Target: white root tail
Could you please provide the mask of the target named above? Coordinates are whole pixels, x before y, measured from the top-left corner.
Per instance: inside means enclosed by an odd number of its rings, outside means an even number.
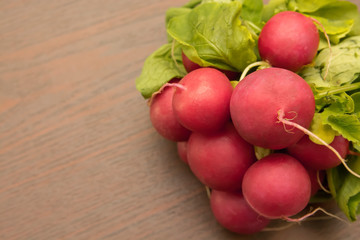
[[[343,222],[347,224],[349,224],[349,222],[342,218],[334,214],[328,212],[322,208],[320,207],[319,207],[315,209],[310,212],[299,218],[298,218],[283,217],[279,219],[286,221],[288,223],[287,224],[282,226],[276,227],[268,227],[263,229],[262,231],[281,231],[291,227],[304,221],[321,220],[325,220],[329,219],[334,218]],[[321,211],[327,215],[328,216],[317,217],[313,217],[314,214],[319,211]]]
[[[205,189],[208,197],[210,200],[211,196],[211,189],[207,186],[205,184]]]
[[[347,224],[348,224],[348,222],[340,217],[334,214],[328,212],[322,208],[320,207],[318,207],[311,212],[299,218],[297,218],[283,217],[283,219],[289,222],[299,222],[303,221],[309,217],[315,214],[316,212],[321,211],[327,215],[331,217],[341,221]]]
[[[360,175],[352,170],[346,163],[346,162],[341,156],[338,151],[335,150],[332,146],[328,144],[323,140],[319,137],[307,129],[296,123],[284,118],[285,113],[284,112],[281,108],[278,112],[278,120],[285,125],[291,126],[296,128],[309,136],[310,136],[316,139],[320,142],[326,147],[334,153],[344,166],[350,173],[358,178],[360,178]]]
[[[244,79],[250,70],[254,67],[257,67],[268,68],[272,66],[267,62],[263,61],[257,61],[259,62],[254,62],[248,65],[244,70],[241,75],[239,79],[239,82]]]
[[[316,172],[317,182],[322,190],[327,193],[331,194],[330,190],[326,189],[324,185],[322,184],[319,173],[320,172],[319,170]]]
[[[328,74],[331,63],[332,57],[333,53],[332,55],[332,50],[330,41],[329,36],[328,36],[324,27],[317,19],[310,17],[311,20],[321,27],[324,33],[325,37],[326,38],[329,49],[329,57],[327,63],[326,69],[324,74],[323,78],[325,81]]]

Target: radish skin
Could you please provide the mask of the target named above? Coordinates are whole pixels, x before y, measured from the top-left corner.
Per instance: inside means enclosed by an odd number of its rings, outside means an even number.
[[[228,78],[221,71],[211,68],[199,68],[189,73],[179,82],[185,89],[177,88],[174,94],[172,103],[175,116],[183,126],[192,131],[205,133],[218,131],[223,128],[230,118],[230,110],[229,104],[233,89],[233,88]]]
[[[284,11],[273,16],[264,26],[259,36],[258,45],[259,53],[263,60],[269,62],[274,67],[284,68],[295,72],[301,69],[305,65],[310,64],[314,58],[316,56],[320,37],[317,28],[312,19],[305,16],[300,13],[292,11]]]
[[[285,114],[284,118],[290,119],[298,124],[307,128],[309,127],[313,118],[315,111],[315,103],[314,96],[310,87],[300,76],[286,69],[274,68],[266,68],[254,72],[248,75],[241,81],[237,84],[232,95],[230,103],[230,111],[233,122],[240,135],[248,142],[256,146],[271,149],[282,149],[296,143],[304,135],[303,131],[287,127],[278,120],[278,112],[280,108]]]
[[[305,208],[309,201],[311,193],[311,183],[309,175],[306,169],[301,164],[299,161],[289,155],[281,153],[274,153],[258,161],[251,166],[245,174],[243,181],[242,188],[244,196],[247,201],[252,208],[261,215],[271,219],[277,219],[294,215],[300,212]]]

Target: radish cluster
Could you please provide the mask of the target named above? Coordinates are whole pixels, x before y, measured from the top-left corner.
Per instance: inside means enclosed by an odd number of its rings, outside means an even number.
[[[220,224],[231,231],[243,234],[250,234],[260,231],[267,226],[271,219],[286,219],[299,213],[306,207],[310,199],[319,189],[318,176],[324,180],[324,170],[336,166],[341,163],[334,153],[324,146],[313,143],[304,132],[289,124],[290,122],[308,129],[315,114],[315,100],[310,86],[295,72],[305,65],[310,63],[316,54],[319,41],[319,34],[312,20],[296,12],[283,12],[276,15],[266,23],[260,35],[258,45],[260,56],[272,66],[249,74],[233,88],[226,72],[213,68],[196,66],[183,54],[185,68],[189,73],[179,81],[175,79],[164,86],[162,90],[152,97],[150,107],[150,118],[155,129],[164,137],[177,143],[179,156],[188,165],[194,174],[201,182],[212,190],[210,196],[211,208],[215,217]],[[338,135],[331,145],[343,158],[347,155],[350,142]],[[255,158],[255,146],[272,150],[270,154],[260,159]]]

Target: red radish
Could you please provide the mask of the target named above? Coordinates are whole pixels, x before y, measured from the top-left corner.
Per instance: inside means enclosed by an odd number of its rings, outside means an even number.
[[[241,234],[252,234],[260,231],[264,228],[269,224],[270,220],[260,215],[253,210],[248,204],[243,197],[241,193],[235,193],[213,190],[211,194],[210,200],[211,206],[212,211],[217,221],[225,228],[233,232]]]
[[[300,130],[309,136],[313,137],[314,138],[335,154],[335,155],[343,165],[350,173],[358,178],[360,178],[360,174],[359,174],[350,168],[347,164],[345,160],[337,150],[333,147],[327,143],[322,139],[307,129],[300,125],[291,121],[288,119],[284,118],[285,115],[283,111],[281,109],[278,114],[278,118],[279,122],[283,123],[284,125],[292,127]]]
[[[286,69],[274,68],[268,68],[256,71],[246,76],[235,88],[232,95],[230,105],[230,110],[232,119],[235,126],[240,135],[247,141],[256,146],[272,149],[280,149],[285,148],[295,143],[305,134],[298,129],[294,129],[280,122],[278,118],[279,110],[286,114],[284,118],[296,123],[306,128],[309,127],[314,115],[315,109],[315,103],[314,96],[310,87],[300,76]]]
[[[244,175],[242,187],[244,197],[252,208],[261,215],[271,219],[285,218],[296,214],[305,208],[309,201],[311,192],[311,185],[310,178],[307,171],[299,161],[289,155],[281,153],[274,153],[263,158],[253,164]]]
[[[330,149],[323,145],[317,144],[310,140],[308,136],[306,135],[295,144],[287,148],[288,153],[293,156],[304,164],[308,168],[316,170],[323,170],[335,167],[341,164],[340,160]],[[342,158],[345,158],[348,153],[349,149],[349,141],[341,136],[336,136],[330,145],[340,154]]]
[[[291,11],[284,11],[273,16],[264,26],[259,36],[258,45],[259,52],[262,59],[269,62],[273,66],[287,69],[293,71],[299,71],[305,64],[310,64],[317,53],[319,42],[319,34],[317,28],[312,19],[305,16],[300,13]]]
[[[230,80],[238,80],[240,75],[240,74],[241,73],[228,70],[225,70],[221,69],[220,71],[224,73],[228,78]]]
[[[185,87],[182,89],[178,88],[175,92],[173,99],[173,108],[176,117],[181,124],[192,131],[205,133],[220,130],[230,118],[229,104],[233,88],[228,78],[221,71],[211,68],[199,68],[187,74],[179,83]]]
[[[189,139],[187,148],[188,152],[188,161],[190,168],[196,177],[204,184],[212,189],[228,191],[240,190],[241,188],[243,176],[248,168],[256,161],[253,146],[248,143],[240,137],[231,123],[228,123],[224,129],[224,130],[211,134],[192,133]]]
[[[177,151],[179,156],[181,160],[187,164],[188,164],[187,155],[187,141],[183,141],[181,142],[177,142]]]
[[[193,62],[182,52],[182,60],[185,68],[188,73],[196,69],[200,68],[202,67],[198,64]],[[219,70],[225,74],[230,80],[234,80],[239,78],[239,72],[236,72],[228,70],[218,69]]]
[[[150,107],[150,119],[154,127],[160,135],[169,140],[174,141],[184,141],[188,139],[191,133],[191,131],[182,126],[175,117],[172,106],[172,101],[175,90],[175,87],[167,86],[159,93],[153,96]]]
[[[200,68],[202,67],[198,64],[193,62],[182,52],[182,58],[183,64],[185,68],[188,73],[196,69]]]

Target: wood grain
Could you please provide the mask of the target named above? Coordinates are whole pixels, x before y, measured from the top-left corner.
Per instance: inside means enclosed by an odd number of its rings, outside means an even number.
[[[165,41],[164,15],[167,8],[184,4],[185,0],[168,1],[110,0],[66,0],[58,1],[36,0],[5,0],[0,2],[0,239],[132,239],[284,239],[358,239],[360,222],[347,225],[335,220],[328,220],[304,223],[282,231],[265,232],[252,236],[238,236],[227,231],[218,225],[211,214],[204,188],[178,158],[175,145],[159,136],[152,127],[149,118],[147,105],[135,88],[134,80],[140,73],[145,58]]]

